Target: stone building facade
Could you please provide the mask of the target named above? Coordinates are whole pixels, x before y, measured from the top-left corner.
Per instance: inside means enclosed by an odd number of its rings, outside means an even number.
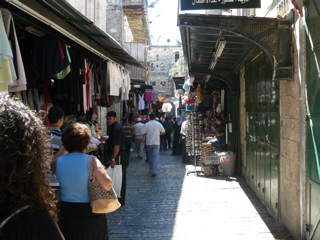
[[[148,58],[147,60],[149,76],[149,81],[153,88],[156,92],[159,97],[171,97],[175,96],[174,89],[175,89],[174,82],[172,78],[169,74],[170,71],[175,64],[179,65],[180,73],[184,74],[184,68],[183,53],[182,46],[173,46],[169,45],[165,46],[160,46],[154,45],[156,46],[150,46],[148,52]]]

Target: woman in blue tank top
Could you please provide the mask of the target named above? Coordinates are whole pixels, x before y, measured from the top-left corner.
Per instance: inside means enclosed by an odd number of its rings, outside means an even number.
[[[56,167],[56,176],[60,186],[60,201],[58,206],[59,210],[59,226],[66,239],[71,240],[104,240],[109,239],[108,235],[106,214],[99,214],[93,213],[90,204],[88,192],[88,181],[89,177],[88,166],[88,155],[83,153],[85,150],[91,139],[91,133],[89,129],[85,124],[76,123],[69,126],[62,132],[62,142],[64,147],[69,153],[58,159]],[[104,167],[98,159],[94,157],[92,162],[93,172],[94,176],[105,189],[109,191],[112,186],[112,181],[108,175]]]

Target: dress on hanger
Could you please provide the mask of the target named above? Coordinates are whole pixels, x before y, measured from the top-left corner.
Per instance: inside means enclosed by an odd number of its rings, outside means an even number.
[[[138,108],[140,110],[144,110],[145,108],[144,94],[140,95],[139,93],[139,97]]]

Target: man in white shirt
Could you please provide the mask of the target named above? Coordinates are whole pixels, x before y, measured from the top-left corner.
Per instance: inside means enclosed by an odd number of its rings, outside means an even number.
[[[144,125],[144,127],[141,133],[146,135],[146,146],[148,158],[150,166],[150,170],[151,174],[152,177],[156,177],[157,165],[159,155],[160,143],[160,135],[164,135],[165,134],[165,130],[162,125],[162,124],[155,120],[156,117],[154,113],[150,113],[149,117],[150,121]]]
[[[144,125],[145,124],[141,123],[142,121],[142,120],[141,118],[137,118],[137,123],[133,126],[133,130],[135,138],[135,143],[138,154],[138,158],[141,159],[142,159],[143,154],[144,144],[142,133]]]

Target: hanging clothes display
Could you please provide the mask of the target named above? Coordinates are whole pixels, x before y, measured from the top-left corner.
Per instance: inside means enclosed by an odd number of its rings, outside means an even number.
[[[156,93],[153,89],[152,91],[152,102],[153,104],[156,103]]]
[[[119,88],[121,87],[119,74],[118,69],[115,64],[113,64],[110,60],[107,64],[108,68],[107,73],[109,76],[110,82],[109,80],[110,88],[110,95],[113,96],[119,96]]]
[[[138,97],[139,95],[138,109],[140,110],[144,110],[145,108],[144,94],[140,95],[139,93]]]
[[[5,31],[7,35],[7,37],[11,46],[13,57],[10,61],[10,68],[12,76],[12,81],[13,82],[9,83],[8,91],[12,92],[15,91],[21,91],[26,90],[26,80],[24,66],[22,60],[19,44],[16,33],[15,26],[12,16],[9,10],[1,8],[0,10],[3,18],[3,22],[5,27]]]
[[[145,90],[145,99],[147,103],[152,103],[152,99],[153,101],[152,96],[152,91],[150,89],[146,89],[148,90]]]
[[[126,86],[125,95],[125,100],[128,100],[129,98],[129,93],[131,89],[131,80],[129,72],[126,72],[126,76],[125,76],[127,84]]]
[[[10,64],[10,60],[12,60],[13,56],[9,40],[8,41],[7,33],[6,33],[3,19],[2,15],[2,11],[0,9],[0,43],[1,41],[0,48],[0,91],[8,91],[8,84],[13,83],[11,69]]]
[[[40,38],[35,41],[34,47],[32,51],[32,65],[33,69],[37,74],[39,76],[43,79],[47,79],[52,77],[53,75],[58,73],[62,71],[66,68],[63,62],[64,58],[61,47],[62,45],[58,39],[50,36],[46,35]]]

